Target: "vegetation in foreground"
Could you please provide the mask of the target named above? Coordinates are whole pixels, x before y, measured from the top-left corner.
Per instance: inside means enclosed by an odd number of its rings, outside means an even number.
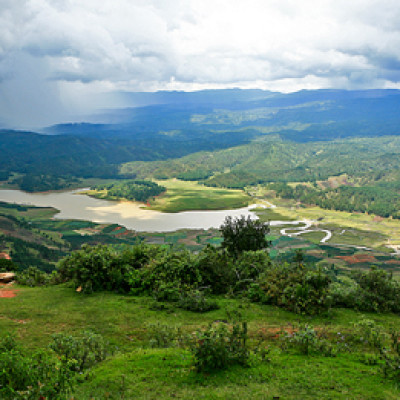
[[[226,220],[221,248],[208,247],[198,254],[155,246],[142,245],[120,252],[108,246],[88,247],[72,253],[59,264],[58,271],[50,276],[29,269],[19,276],[20,283],[29,275],[29,284],[43,287],[21,287],[17,297],[0,301],[0,326],[6,331],[14,330],[18,343],[6,336],[2,341],[0,389],[4,398],[64,398],[69,395],[78,398],[171,398],[262,398],[275,396],[287,398],[353,398],[366,399],[398,397],[400,357],[397,332],[400,294],[400,284],[383,270],[359,271],[349,275],[340,275],[305,265],[300,251],[291,264],[272,263],[264,248],[268,243],[260,241],[259,249],[231,247],[237,226],[244,239],[246,230],[252,231],[254,236],[265,237],[264,226],[252,226],[240,220]],[[39,359],[41,368],[31,369]],[[250,248],[255,243],[252,237],[247,243]]]

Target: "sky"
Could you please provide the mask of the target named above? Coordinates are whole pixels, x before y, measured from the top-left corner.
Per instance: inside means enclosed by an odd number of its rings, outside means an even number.
[[[305,89],[333,88],[352,89],[385,88],[400,88],[400,0],[125,0],[0,0],[0,126],[32,128],[75,119],[102,108],[122,106],[118,91],[196,90],[218,88],[257,88],[274,91],[289,92]]]

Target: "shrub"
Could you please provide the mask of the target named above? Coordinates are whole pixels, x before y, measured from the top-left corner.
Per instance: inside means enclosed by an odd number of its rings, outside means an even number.
[[[115,252],[111,246],[103,245],[92,246],[84,245],[81,250],[75,251],[60,261],[57,267],[59,274],[64,281],[71,280],[78,286],[82,287],[82,292],[87,293],[94,291],[109,290],[121,292],[126,292],[130,290],[132,278],[136,271],[142,268],[155,256],[161,251],[159,248],[145,245],[133,246],[132,248],[120,253]]]
[[[257,280],[259,276],[265,272],[270,268],[271,264],[270,258],[267,252],[263,250],[259,250],[257,251],[243,251],[237,258],[234,264],[234,269],[236,277],[235,288],[236,291],[241,290],[245,290],[253,283]]]
[[[18,265],[11,260],[7,259],[0,259],[0,273],[5,272],[10,272],[14,271],[15,272],[19,270],[19,269]]]
[[[385,342],[386,344],[387,335],[384,330],[382,326],[378,325],[372,320],[364,318],[355,324],[355,329],[357,336],[357,341],[362,344],[364,348],[367,346],[375,350],[378,350],[384,347]]]
[[[317,333],[313,328],[306,324],[307,325],[300,326],[299,330],[293,332],[286,335],[282,337],[282,347],[285,349],[291,348],[297,350],[301,354],[307,355],[314,354],[320,354],[326,356],[333,356],[335,353],[333,346],[325,339],[320,338]]]
[[[196,265],[201,277],[201,285],[210,288],[211,291],[216,294],[222,294],[227,293],[234,283],[236,278],[233,265],[233,260],[225,250],[217,248],[208,244],[198,255],[196,258]]]
[[[70,368],[75,371],[80,372],[90,367],[103,360],[111,353],[108,348],[108,344],[104,340],[101,335],[88,331],[84,331],[80,336],[76,337],[60,333],[53,335],[53,341],[50,345],[50,348],[59,356],[70,362]]]
[[[200,312],[200,313],[209,311],[214,310],[219,308],[218,303],[215,301],[207,299],[202,291],[196,289],[192,290],[183,291],[181,295],[178,303],[178,307],[187,310],[195,312]]]
[[[220,231],[223,237],[221,245],[224,249],[225,247],[229,253],[236,256],[242,252],[252,250],[254,251],[263,249],[268,247],[269,243],[266,238],[266,235],[270,232],[269,224],[261,222],[260,220],[252,220],[249,215],[247,219],[243,216],[234,219],[228,216],[220,227]]]
[[[332,279],[320,269],[315,271],[306,268],[302,265],[292,265],[284,264],[274,266],[269,269],[260,277],[259,282],[260,288],[265,292],[265,302],[274,304],[300,314],[308,314],[312,315],[327,311],[333,302],[329,292],[329,286]]]
[[[37,286],[42,286],[50,283],[52,275],[48,274],[45,272],[40,270],[36,267],[31,266],[26,269],[22,271],[17,273],[16,278],[17,283],[23,285],[32,287]]]
[[[355,305],[359,310],[381,312],[400,312],[400,284],[395,280],[393,278],[392,274],[380,269],[374,267],[367,271],[357,271],[353,273],[353,277],[359,286],[356,292]]]
[[[395,280],[391,274],[381,269],[374,267],[367,271],[353,271],[351,278],[342,278],[332,285],[331,292],[335,303],[340,306],[358,309],[356,310],[375,312],[400,312],[400,284]]]
[[[0,340],[0,398],[5,399],[55,399],[63,398],[71,390],[73,379],[73,374],[70,370],[68,362],[59,359],[49,352],[42,351],[30,354],[21,349],[11,336],[7,336]]]
[[[385,377],[389,377],[396,380],[400,382],[400,343],[399,339],[400,335],[400,332],[393,330],[391,333],[391,344],[389,348],[381,347],[380,352],[381,358],[383,362],[382,369]]]
[[[240,323],[234,323],[231,329],[225,323],[216,323],[212,324],[204,331],[199,331],[192,347],[194,355],[194,364],[197,372],[203,372],[224,369],[234,364],[247,365],[249,356],[247,340],[248,339],[246,322]]]

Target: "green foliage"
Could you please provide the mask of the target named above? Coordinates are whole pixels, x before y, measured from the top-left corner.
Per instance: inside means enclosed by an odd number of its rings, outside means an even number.
[[[303,185],[297,185],[295,188],[284,183],[270,184],[269,188],[275,190],[277,195],[283,198],[294,199],[306,204],[314,204],[322,208],[351,212],[363,212],[370,213],[384,217],[389,217],[400,218],[398,211],[400,207],[400,197],[398,190],[400,183],[398,180],[388,185],[384,182],[362,187],[346,186],[341,186],[333,189],[329,188],[323,190]]]
[[[50,347],[58,356],[67,361],[70,369],[77,372],[82,372],[87,369],[104,360],[112,353],[109,348],[109,344],[105,341],[101,335],[88,331],[83,331],[80,336],[74,336],[61,333],[55,334],[53,336],[53,341],[50,345]]]
[[[202,277],[202,286],[209,288],[213,293],[218,294],[226,293],[236,280],[233,266],[234,262],[227,252],[208,244],[203,250],[201,250],[196,258],[196,265]]]
[[[357,309],[362,311],[381,312],[400,312],[400,285],[397,280],[393,279],[392,274],[375,267],[367,271],[357,270],[352,272],[352,279],[347,278],[343,278],[333,285],[331,292],[337,305]]]
[[[64,359],[60,360],[52,354],[47,351],[38,351],[32,354],[28,353],[20,347],[10,335],[0,339],[0,398],[13,400],[18,399],[32,400],[43,399],[64,399],[67,393],[71,390],[73,379],[73,374],[70,370],[70,364]]]
[[[160,251],[158,248],[144,245],[135,246],[120,253],[114,251],[111,246],[101,245],[91,247],[91,246],[84,245],[81,250],[73,252],[58,263],[57,269],[62,279],[67,280],[72,280],[76,286],[81,288],[84,293],[103,290],[124,291],[130,291],[132,280],[132,274],[147,263],[154,254]]]
[[[379,350],[383,348],[386,342],[387,336],[382,326],[379,325],[374,321],[367,318],[363,318],[363,319],[356,323],[355,326],[357,340],[364,348],[369,347],[374,350]]]
[[[226,217],[224,224],[221,225],[220,229],[223,239],[221,246],[226,249],[231,254],[236,256],[245,251],[254,251],[263,249],[268,247],[269,243],[265,236],[269,233],[269,224],[264,223],[259,220],[252,220],[250,216],[246,219],[243,215],[239,218]]]
[[[37,286],[41,286],[49,284],[51,280],[52,275],[40,270],[36,267],[30,267],[16,274],[16,280],[19,284],[32,287]]]
[[[79,180],[70,176],[59,176],[53,175],[28,173],[23,176],[19,178],[13,180],[13,183],[19,185],[20,189],[29,192],[33,192],[64,189],[77,184]]]
[[[266,272],[271,266],[271,261],[268,253],[264,250],[257,250],[255,251],[244,251],[239,254],[236,259],[233,266],[236,278],[234,287],[235,291],[246,290],[250,284],[256,282],[259,276]]]
[[[400,382],[400,342],[399,340],[400,336],[400,332],[396,330],[392,330],[391,335],[391,340],[390,347],[386,348],[382,346],[380,350],[381,359],[383,362],[382,369],[385,377],[389,377],[396,380],[398,382]]]
[[[241,323],[235,323],[230,327],[224,323],[218,323],[210,324],[208,328],[204,331],[198,331],[196,338],[192,347],[192,351],[194,355],[194,362],[197,372],[207,372],[224,369],[234,364],[247,365],[249,357],[247,323],[243,322]]]
[[[149,198],[157,196],[164,192],[166,188],[155,183],[155,182],[143,180],[135,180],[131,181],[116,182],[94,186],[90,189],[99,190],[106,190],[107,194],[106,198],[122,198],[135,201],[146,202]]]
[[[14,271],[14,272],[18,271],[19,268],[18,265],[11,260],[5,259],[0,259],[0,272],[9,272]]]
[[[209,311],[218,309],[219,307],[217,302],[206,298],[203,292],[199,290],[186,290],[182,292],[180,298],[178,302],[178,307],[187,310],[201,313]]]
[[[309,269],[302,265],[297,265],[279,264],[273,266],[264,273],[259,279],[259,285],[265,294],[264,301],[287,309],[296,313],[313,315],[325,312],[331,307],[332,301],[329,291],[329,287],[331,279],[325,272],[320,269],[316,270]]]
[[[315,354],[327,356],[331,356],[335,355],[335,351],[331,343],[324,338],[320,338],[318,334],[313,327],[306,324],[301,326],[296,330],[292,333],[288,333],[281,337],[281,347],[285,349],[294,349],[300,353],[300,354],[307,355]]]

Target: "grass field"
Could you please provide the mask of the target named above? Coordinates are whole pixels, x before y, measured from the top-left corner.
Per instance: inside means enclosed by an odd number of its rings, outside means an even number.
[[[283,399],[399,399],[400,392],[394,381],[384,378],[378,365],[368,365],[362,362],[362,354],[355,348],[348,352],[339,352],[336,357],[307,356],[292,352],[285,352],[280,349],[275,334],[271,334],[301,322],[310,324],[332,338],[339,333],[352,334],[355,323],[366,317],[375,321],[386,329],[399,325],[399,317],[392,314],[364,314],[342,309],[334,310],[330,315],[312,318],[293,314],[275,307],[222,298],[217,299],[221,309],[204,314],[198,314],[173,308],[169,304],[163,311],[151,309],[152,299],[145,297],[134,297],[103,292],[91,295],[81,295],[65,285],[42,288],[19,287],[16,298],[0,298],[0,333],[13,332],[26,348],[35,349],[47,347],[53,333],[60,332],[76,334],[85,329],[90,329],[103,335],[115,350],[113,356],[93,369],[86,380],[76,386],[74,394],[75,399],[168,399],[173,398],[194,399],[271,399],[275,397]],[[208,374],[195,374],[192,365],[192,355],[187,349],[177,348],[158,349],[150,348],[149,326],[159,323],[180,328],[187,333],[206,326],[213,321],[227,319],[227,310],[237,310],[249,324],[249,335],[252,346],[263,337],[263,347],[270,349],[268,360],[263,362],[253,355],[249,367],[234,367],[227,370]]]
[[[172,179],[170,180],[157,181],[158,184],[166,187],[167,191],[150,203],[152,209],[164,212],[172,213],[177,212],[193,210],[213,210],[238,208],[247,206],[251,201],[251,197],[247,195],[241,190],[236,190],[216,188],[207,187],[196,182],[181,181]]]

